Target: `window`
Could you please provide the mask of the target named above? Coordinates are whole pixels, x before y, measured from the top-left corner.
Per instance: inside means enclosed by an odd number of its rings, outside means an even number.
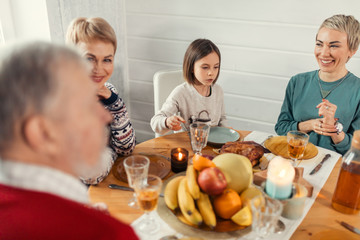
[[[6,40],[13,39],[15,36],[14,26],[13,21],[11,7],[10,0],[0,0],[0,44],[5,42]]]
[[[0,22],[0,45],[4,43],[5,43],[2,29],[1,20]]]

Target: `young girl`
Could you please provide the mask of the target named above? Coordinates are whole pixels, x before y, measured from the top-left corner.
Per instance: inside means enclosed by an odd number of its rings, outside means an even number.
[[[115,32],[108,22],[101,18],[77,18],[72,21],[67,30],[66,42],[73,44],[80,48],[86,58],[91,64],[91,79],[98,85],[98,95],[99,99],[107,110],[109,110],[113,117],[110,127],[110,135],[109,148],[103,154],[104,169],[99,169],[99,175],[83,179],[84,182],[90,184],[96,184],[106,177],[118,155],[122,156],[131,154],[135,146],[135,133],[131,123],[124,103],[118,95],[118,92],[114,86],[107,82],[113,73],[114,65],[114,60],[117,44]]]
[[[171,93],[163,105],[161,110],[151,119],[151,127],[155,133],[164,134],[171,130],[178,131],[182,129],[182,122],[185,130],[189,129],[189,126],[194,119],[198,118],[200,113],[202,118],[210,118],[210,126],[224,126],[226,121],[222,88],[219,85],[215,84],[219,75],[221,58],[220,51],[214,43],[206,39],[197,39],[190,44],[185,54],[183,64],[183,75],[186,82],[176,87]],[[205,111],[209,114],[207,115]]]

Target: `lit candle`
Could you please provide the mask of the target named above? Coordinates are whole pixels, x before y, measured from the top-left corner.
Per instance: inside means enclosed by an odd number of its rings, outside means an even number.
[[[171,170],[176,173],[184,171],[187,169],[188,161],[188,152],[186,149],[182,148],[175,148],[171,150]]]
[[[295,170],[291,163],[285,159],[281,157],[276,157],[270,161],[268,168],[265,190],[268,195],[273,198],[280,199],[286,199],[291,197],[293,181],[295,176]]]

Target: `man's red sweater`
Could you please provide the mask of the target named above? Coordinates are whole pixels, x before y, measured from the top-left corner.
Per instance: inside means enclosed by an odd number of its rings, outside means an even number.
[[[0,184],[0,240],[33,239],[52,239],[56,240],[85,239],[103,240],[118,239],[138,239],[131,227],[118,221],[110,216],[90,207],[50,194],[6,186]]]

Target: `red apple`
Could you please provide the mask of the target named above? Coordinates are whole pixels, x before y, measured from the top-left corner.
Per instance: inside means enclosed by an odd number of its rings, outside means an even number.
[[[209,167],[201,171],[198,177],[198,183],[202,191],[208,194],[209,195],[217,195],[222,193],[225,189],[227,185],[226,179],[224,175],[220,169],[216,167]]]

